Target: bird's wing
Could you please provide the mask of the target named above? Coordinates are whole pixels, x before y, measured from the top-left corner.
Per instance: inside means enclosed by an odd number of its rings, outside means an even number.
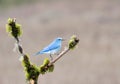
[[[53,42],[46,47],[44,48],[40,51],[35,54],[36,55],[47,53],[48,53],[53,50],[56,50],[54,49],[59,50],[61,47],[61,43],[60,42],[56,42],[56,40],[53,41]]]
[[[53,42],[43,49],[41,52],[45,52],[50,51],[56,49],[60,47],[60,44],[54,41]]]
[[[40,51],[35,54],[34,56],[41,54],[43,54],[47,52],[51,51],[55,49],[59,49],[61,47],[57,46],[52,48],[51,46],[51,48],[47,48],[47,47]]]

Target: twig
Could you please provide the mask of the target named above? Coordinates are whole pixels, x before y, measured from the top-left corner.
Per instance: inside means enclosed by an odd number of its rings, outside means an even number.
[[[65,54],[70,50],[69,48],[65,48],[64,51],[63,51],[54,59],[47,65],[50,66],[52,65],[57,61]]]
[[[40,74],[45,74],[47,72],[52,72],[54,69],[54,63],[56,62],[64,55],[70,50],[76,48],[74,47],[78,44],[79,40],[75,35],[72,36],[68,43],[68,47],[63,50],[57,57],[50,62],[49,59],[44,59],[44,61],[42,65],[40,66],[39,67],[31,63],[30,59],[29,61],[29,56],[24,53],[23,50],[22,46],[20,44],[19,37],[22,33],[21,34],[21,29],[20,25],[16,23],[16,19],[13,19],[9,18],[8,20],[8,24],[6,26],[7,32],[9,33],[15,38],[17,46],[19,52],[23,58],[21,62],[22,62],[24,69],[26,77],[27,83],[30,84],[37,84],[37,81]]]

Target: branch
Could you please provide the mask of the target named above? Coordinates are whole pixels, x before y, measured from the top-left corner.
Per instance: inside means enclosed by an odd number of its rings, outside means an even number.
[[[56,62],[69,51],[75,48],[75,46],[79,43],[79,39],[74,35],[72,36],[68,43],[68,47],[63,50],[56,58],[51,61],[47,58],[45,58],[42,65],[38,66],[32,63],[29,58],[29,54],[28,56],[27,54],[23,52],[23,49],[21,45],[20,44],[19,38],[22,34],[22,30],[20,25],[17,23],[16,24],[16,19],[10,19],[9,17],[8,22],[6,25],[6,30],[11,36],[15,38],[17,46],[17,48],[19,52],[21,55],[21,61],[24,68],[26,79],[28,84],[37,84],[37,81],[40,74],[42,74],[42,75],[46,73],[47,72],[53,72],[54,68],[54,66],[55,62]]]
[[[49,66],[53,64],[57,61],[65,54],[70,50],[69,48],[65,48],[58,56],[49,63]]]
[[[70,40],[68,44],[68,47],[67,48],[63,48],[65,49],[54,59],[48,64],[48,68],[49,67],[55,63],[57,61],[69,51],[72,49],[74,49],[77,44],[79,43],[79,39],[74,35],[73,35]]]

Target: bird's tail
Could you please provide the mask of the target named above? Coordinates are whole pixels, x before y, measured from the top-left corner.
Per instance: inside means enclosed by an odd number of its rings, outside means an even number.
[[[36,56],[40,54],[42,54],[44,53],[40,51],[36,53],[32,56]]]

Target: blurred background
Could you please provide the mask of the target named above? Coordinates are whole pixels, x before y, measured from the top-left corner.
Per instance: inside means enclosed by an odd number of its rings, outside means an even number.
[[[16,18],[18,23],[22,24],[23,31],[23,35],[21,38],[21,43],[26,53],[28,53],[32,62],[38,65],[41,65],[44,58],[49,57],[48,55],[32,56],[35,53],[40,50],[47,45],[54,39],[57,37],[62,37],[68,40],[73,34],[77,35],[80,40],[80,42],[76,49],[68,53],[55,64],[55,68],[53,73],[48,73],[39,77],[39,84],[120,84],[120,27],[120,0],[0,0],[0,39],[1,37],[0,44],[0,84],[25,84],[25,78],[23,68],[19,60],[20,56],[18,53],[14,53],[13,51],[15,40],[9,37],[5,30],[5,26],[8,18]],[[63,42],[63,47],[67,45],[67,41]]]

